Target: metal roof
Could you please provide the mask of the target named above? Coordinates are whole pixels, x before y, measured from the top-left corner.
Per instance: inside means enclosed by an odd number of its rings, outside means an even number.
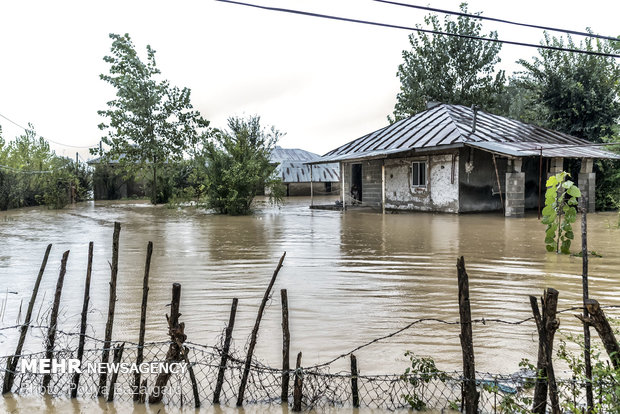
[[[270,157],[271,163],[278,163],[276,170],[277,175],[281,178],[284,183],[294,183],[311,182],[311,177],[310,168],[312,168],[312,182],[336,182],[340,181],[340,167],[338,163],[330,163],[310,166],[306,163],[320,159],[320,155],[299,149],[287,149],[277,146],[272,152]]]
[[[467,145],[513,157],[539,155],[542,146],[544,157],[589,158],[620,158],[617,154],[592,146],[591,142],[570,135],[500,116],[487,113],[480,110],[476,111],[476,127],[473,131],[474,109],[459,105],[440,104],[436,106],[356,139],[329,152],[315,162],[319,163],[358,159],[381,158],[396,153],[409,151],[418,152],[426,150],[438,150]]]

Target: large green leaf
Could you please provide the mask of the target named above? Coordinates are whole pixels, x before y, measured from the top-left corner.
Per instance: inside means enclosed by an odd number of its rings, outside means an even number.
[[[580,189],[576,186],[575,187],[574,185],[568,188],[567,189],[567,193],[571,196],[576,198],[581,197],[581,193]]]
[[[548,244],[545,246],[547,251],[550,252],[554,252],[556,248],[555,244]]]

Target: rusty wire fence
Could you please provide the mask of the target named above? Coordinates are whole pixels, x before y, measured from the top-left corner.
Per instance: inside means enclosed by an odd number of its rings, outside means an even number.
[[[287,391],[289,404],[293,403],[294,377],[302,378],[302,410],[335,407],[352,407],[356,406],[389,410],[396,410],[408,408],[450,409],[461,411],[462,387],[466,381],[459,372],[447,372],[439,371],[384,375],[355,375],[350,372],[331,372],[331,363],[293,369],[287,372],[291,379]],[[186,342],[188,360],[194,375],[194,382],[186,368],[171,375],[163,393],[163,404],[173,407],[196,406],[193,389],[195,383],[199,402],[203,406],[212,404],[221,366],[222,348]],[[523,372],[511,375],[503,375],[478,372],[476,382],[480,397],[479,404],[481,412],[490,413],[529,412],[535,379],[532,373]],[[44,352],[22,354],[16,371],[12,392],[22,395],[40,395],[47,392],[54,396],[71,397],[73,373],[62,372],[52,373],[48,387],[43,387],[44,374],[22,369],[47,357]],[[266,366],[253,358],[244,397],[243,404],[280,405],[282,400],[283,369]],[[97,398],[100,377],[96,368],[101,361],[105,342],[88,336],[82,360],[77,396],[84,399]],[[225,367],[219,402],[226,406],[235,406],[245,362],[244,353],[230,349]],[[567,412],[575,412],[575,407],[585,407],[585,382],[565,377],[557,380],[562,405]],[[108,398],[113,387],[113,401],[132,402],[136,393],[134,372],[129,371],[119,373],[113,384],[109,374],[102,397]],[[58,340],[54,352],[54,360],[77,359],[77,335],[58,331]],[[171,341],[148,342],[143,346],[144,363],[157,365],[165,362]],[[139,347],[137,343],[112,341],[110,351],[124,343],[124,351],[118,362],[127,366],[135,363]],[[156,380],[157,372],[141,373],[141,382],[146,380],[146,387],[141,390],[148,397]],[[595,389],[615,390],[618,385],[611,382],[595,382]],[[0,357],[0,382],[5,378],[8,356]],[[614,407],[612,402],[601,404],[601,412],[617,412],[618,404]]]

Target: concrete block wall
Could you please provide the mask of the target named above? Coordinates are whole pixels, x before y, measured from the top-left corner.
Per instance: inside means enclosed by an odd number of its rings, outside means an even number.
[[[511,172],[506,174],[506,186],[505,209],[505,217],[523,217],[525,212],[525,172]]]
[[[366,205],[376,207],[381,207],[382,197],[382,171],[381,173],[382,165],[382,160],[362,161],[362,197],[363,205]]]
[[[595,187],[596,175],[593,171],[589,173],[579,173],[578,178],[578,186],[582,194],[586,201],[587,209],[588,212],[595,212]]]

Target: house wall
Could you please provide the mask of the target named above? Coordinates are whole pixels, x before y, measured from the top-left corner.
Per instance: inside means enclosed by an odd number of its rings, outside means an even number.
[[[457,152],[419,157],[392,159],[385,160],[386,209],[401,210],[434,211],[454,213],[458,213],[459,209],[458,199],[459,195],[458,190],[459,177]],[[427,161],[427,187],[412,187],[412,161]]]
[[[288,189],[287,194],[289,196],[311,196],[310,183],[308,182],[304,182],[302,183],[290,183],[286,184]],[[339,194],[340,188],[340,182],[331,182],[331,192],[326,191],[326,182],[314,182],[312,186],[314,195],[318,196],[327,195],[335,195]]]
[[[345,183],[343,191],[344,191],[346,205],[350,205],[354,202],[351,194],[352,180],[352,164],[362,164],[362,204],[366,206],[377,207],[381,207],[381,199],[382,183],[381,170],[382,160],[370,160],[365,161],[346,163],[341,163],[341,173],[344,173],[344,179]]]

